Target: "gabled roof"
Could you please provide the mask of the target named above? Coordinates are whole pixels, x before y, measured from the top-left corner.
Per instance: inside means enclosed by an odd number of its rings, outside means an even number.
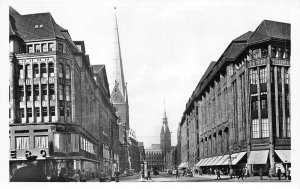
[[[99,73],[99,71],[106,65],[91,65],[92,68],[94,73]]]
[[[290,24],[286,23],[279,22],[267,20],[264,20],[256,29],[248,41],[248,44],[250,44],[262,41],[268,40],[272,38],[275,39],[290,40],[291,26]]]
[[[237,41],[244,42],[242,41],[247,41],[249,38],[253,33],[252,31],[249,31],[245,33],[238,37],[233,40],[234,41],[239,42]]]
[[[37,40],[55,38],[60,38],[64,39],[64,37],[60,30],[60,28],[55,22],[53,18],[50,13],[44,13],[32,14],[24,15],[16,14],[13,10],[11,11],[10,12],[10,16],[14,18],[15,23],[14,23],[16,30],[20,36],[24,41]],[[10,18],[10,22],[12,21]]]

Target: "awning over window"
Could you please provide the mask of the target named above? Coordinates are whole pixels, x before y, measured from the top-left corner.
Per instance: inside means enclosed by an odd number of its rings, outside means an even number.
[[[201,163],[202,163],[204,159],[201,159],[195,166],[195,167],[199,167]]]
[[[210,164],[212,165],[216,165],[220,160],[223,156],[217,156],[217,158]]]
[[[212,166],[212,164],[215,160],[215,158],[216,160],[218,156],[215,156],[211,158],[210,162],[207,163],[206,166]]]
[[[242,152],[238,153],[236,157],[232,160],[232,165],[235,165],[245,156],[246,152]]]
[[[231,161],[236,158],[236,157],[238,154],[239,153],[234,153],[233,155],[232,153],[230,157],[229,154],[226,160],[225,158],[225,161],[221,164],[224,165],[229,165],[230,163],[230,158],[231,156]]]
[[[248,159],[248,164],[266,164],[268,157],[269,150],[262,150],[260,151],[252,151],[251,150],[250,155]]]
[[[183,162],[177,167],[180,168],[188,168],[188,162]]]
[[[203,166],[203,165],[208,159],[209,158],[205,158],[200,164],[199,166]]]
[[[209,157],[207,161],[205,163],[204,162],[202,166],[208,166],[209,163],[212,159],[212,157]]]
[[[222,165],[224,161],[228,158],[229,155],[224,155],[216,165]]]
[[[275,150],[275,152],[279,157],[282,161],[284,163],[291,163],[290,150]]]

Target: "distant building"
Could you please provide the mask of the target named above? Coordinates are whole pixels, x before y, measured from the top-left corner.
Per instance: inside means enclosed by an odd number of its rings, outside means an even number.
[[[130,129],[129,132],[129,160],[130,168],[133,169],[138,172],[139,170],[140,172],[141,165],[140,167],[141,162],[140,155],[140,149],[139,142],[137,140],[135,131],[132,129]]]
[[[201,167],[205,170],[211,168],[221,168],[226,171],[229,167],[238,168],[245,166],[252,173],[257,174],[261,167],[265,173],[270,167],[275,171],[279,166],[284,171],[286,166],[291,166],[290,152],[291,148],[290,105],[290,55],[291,49],[290,30],[291,24],[265,20],[253,32],[249,31],[238,37],[231,42],[218,60],[210,64],[188,101],[180,123],[180,135],[181,159],[182,165],[188,163],[189,167]]]
[[[118,133],[112,132],[119,129],[113,107],[110,102],[110,96],[105,67],[104,65],[90,65],[89,57],[85,51],[84,41],[73,41],[68,31],[56,23],[54,19],[50,13],[42,13],[21,15],[10,6],[9,13],[9,43],[10,51],[9,58],[10,62],[9,95],[9,126],[10,148],[10,170],[14,167],[19,167],[26,160],[26,156],[34,155],[38,156],[39,163],[48,176],[61,171],[68,171],[72,174],[77,169],[96,173],[106,165],[108,169],[112,168],[113,157],[118,156],[118,149],[112,139],[118,138]]]
[[[163,171],[164,169],[164,155],[160,144],[152,144],[150,148],[149,149],[145,149],[146,160],[147,162],[148,169],[155,169]]]

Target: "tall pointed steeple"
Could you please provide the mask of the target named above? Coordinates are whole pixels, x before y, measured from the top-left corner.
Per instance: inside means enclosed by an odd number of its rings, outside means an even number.
[[[113,78],[112,76],[113,81],[112,82],[114,91],[119,90],[120,94],[121,93],[122,98],[126,103],[128,99],[127,94],[126,83],[125,83],[123,67],[122,63],[122,59],[121,52],[119,35],[117,18],[116,11],[116,6],[115,8],[115,23],[114,32],[115,38],[114,45],[115,53],[114,57],[113,74]]]
[[[165,101],[164,102],[164,109],[163,124],[164,130],[166,133],[170,133],[170,131],[168,125],[168,119],[166,114]]]

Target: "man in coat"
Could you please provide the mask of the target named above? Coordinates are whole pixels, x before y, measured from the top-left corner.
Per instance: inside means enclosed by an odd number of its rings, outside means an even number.
[[[39,168],[37,166],[38,161],[36,160],[37,156],[30,156],[28,157],[27,158],[27,165],[16,170],[10,181],[13,182],[46,182],[47,180],[47,178],[43,171]]]
[[[279,166],[277,173],[278,179],[281,180],[281,170]]]

